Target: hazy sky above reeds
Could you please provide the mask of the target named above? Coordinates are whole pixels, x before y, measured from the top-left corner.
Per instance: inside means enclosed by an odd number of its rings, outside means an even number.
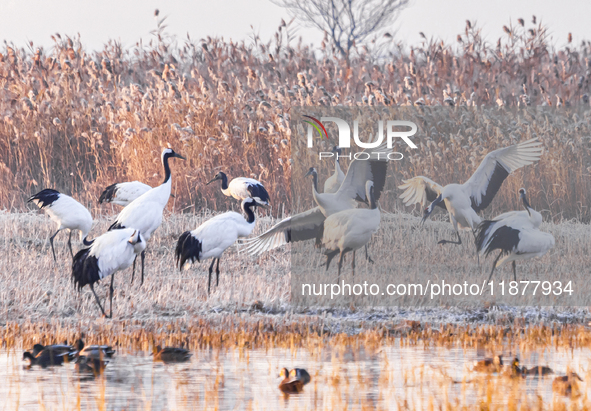
[[[153,0],[103,0],[99,1],[79,0],[1,0],[0,5],[0,38],[21,46],[32,40],[36,45],[51,46],[50,35],[56,32],[71,35],[81,34],[83,43],[88,47],[98,49],[110,38],[121,40],[124,46],[131,46],[141,38],[145,41],[150,39],[150,32],[156,25],[153,15],[154,9],[159,8],[162,16],[167,16],[168,32],[182,39],[189,33],[194,40],[207,36],[223,36],[227,39],[239,40],[246,39],[254,32],[259,34],[263,41],[269,40],[277,28],[281,18],[289,18],[286,11],[266,0],[228,0],[206,1],[169,0],[165,2]],[[411,0],[411,6],[404,10],[395,26],[398,30],[397,38],[410,45],[420,42],[419,32],[450,42],[455,41],[456,35],[463,32],[466,19],[477,21],[488,41],[493,42],[502,34],[502,26],[523,17],[529,25],[533,13],[549,26],[553,45],[565,46],[568,33],[572,31],[575,45],[583,39],[591,40],[591,24],[587,23],[591,10],[591,2],[570,0],[560,1],[506,0],[486,2],[469,0]],[[307,43],[319,43],[323,34],[311,29],[301,28],[297,31]]]

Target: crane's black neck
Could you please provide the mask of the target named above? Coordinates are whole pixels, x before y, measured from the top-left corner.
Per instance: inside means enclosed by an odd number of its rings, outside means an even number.
[[[222,189],[224,190],[228,189],[228,179],[226,174],[222,172],[218,173],[220,174],[222,185]]]
[[[169,158],[173,156],[173,154],[171,153],[166,153],[163,157],[162,161],[164,169],[164,173],[165,173],[163,184],[167,183],[170,179],[171,177],[171,171],[169,165]]]
[[[371,186],[369,192],[369,206],[372,210],[377,208],[377,204],[375,198],[374,188],[375,187]]]
[[[312,172],[313,186],[315,191],[318,192],[318,176],[316,171]]]
[[[251,224],[254,223],[255,219],[255,215],[251,208],[255,204],[249,203],[244,203],[243,208],[243,210],[247,216],[247,223]]]
[[[525,195],[526,194],[522,195],[522,200],[525,208],[529,215],[531,216],[531,210],[530,212],[531,207]]]
[[[87,240],[88,237],[87,236],[83,238],[83,244],[86,246],[91,246],[94,242],[96,240],[92,239],[94,240]]]

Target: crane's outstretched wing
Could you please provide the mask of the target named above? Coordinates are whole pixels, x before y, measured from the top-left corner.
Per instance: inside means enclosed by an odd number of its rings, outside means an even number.
[[[264,233],[256,237],[238,241],[244,247],[240,248],[251,254],[260,254],[286,244],[290,242],[303,241],[315,238],[321,240],[325,217],[318,206],[314,208],[287,218],[283,220]]]
[[[403,184],[397,187],[400,189],[405,191],[399,196],[407,207],[418,203],[424,208],[433,201],[441,194],[443,187],[437,183],[426,177],[422,176],[418,176],[407,180],[403,180]],[[446,210],[445,202],[441,202],[437,205]]]
[[[539,160],[543,150],[541,142],[534,138],[518,144],[496,150],[487,154],[476,171],[467,182],[463,184],[464,190],[470,195],[472,202],[472,208],[477,212],[485,209],[491,202],[502,184],[509,174],[526,165],[529,165]]]
[[[387,147],[387,143],[385,142],[378,147],[364,150],[358,154],[358,158],[352,161],[348,169],[344,180],[339,189],[334,195],[341,201],[347,201],[351,199],[367,203],[366,192],[366,181],[371,180],[374,184],[374,190],[375,200],[378,201],[385,184],[388,161],[388,154],[392,153],[392,149]]]

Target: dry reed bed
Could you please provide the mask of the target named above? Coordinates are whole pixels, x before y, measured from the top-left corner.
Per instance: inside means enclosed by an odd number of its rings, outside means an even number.
[[[504,182],[491,205],[482,214],[491,217],[507,211],[522,208],[517,193],[520,187],[526,187],[531,205],[543,214],[545,220],[559,222],[570,219],[589,222],[591,218],[590,200],[591,186],[591,111],[587,108],[558,109],[549,107],[502,108],[446,107],[355,108],[343,108],[299,109],[295,112],[310,113],[316,117],[333,116],[348,119],[359,119],[360,136],[366,141],[370,133],[376,133],[376,122],[385,119],[401,119],[416,122],[419,131],[413,139],[419,149],[411,149],[399,140],[393,149],[405,155],[403,161],[390,161],[384,191],[379,202],[382,209],[389,211],[411,211],[411,207],[405,207],[397,197],[403,192],[396,187],[404,180],[420,175],[427,176],[442,185],[466,182],[476,170],[483,158],[491,151],[537,137],[545,149],[540,161],[516,171]],[[334,172],[333,160],[318,161],[318,155],[305,148],[305,138],[291,140],[294,157],[292,195],[295,202],[310,208],[314,205],[310,189],[311,183],[302,178],[311,166],[318,168],[321,183]],[[328,123],[328,132],[337,135],[336,127]],[[301,125],[298,135],[306,135]],[[329,149],[323,140],[320,146]]]
[[[515,106],[544,105],[588,107],[590,44],[585,41],[555,49],[547,43],[547,29],[539,22],[525,23],[506,28],[507,34],[496,45],[485,42],[476,26],[468,23],[455,45],[427,39],[409,50],[391,41],[380,40],[366,47],[358,47],[348,68],[325,41],[317,50],[295,42],[292,25],[281,25],[272,41],[265,42],[254,35],[251,41],[229,42],[217,38],[173,40],[160,25],[152,42],[127,49],[111,40],[99,51],[85,50],[81,39],[55,35],[55,45],[50,50],[37,49],[33,43],[25,50],[6,44],[0,57],[0,161],[1,207],[21,210],[25,199],[33,192],[50,186],[71,194],[86,204],[94,203],[103,188],[111,182],[137,179],[154,185],[160,180],[159,151],[168,142],[190,159],[185,163],[174,163],[178,209],[195,206],[216,209],[223,201],[218,188],[202,186],[220,166],[232,176],[243,175],[259,178],[269,187],[276,213],[284,205],[289,212],[291,165],[291,108],[307,106],[399,106],[416,104],[439,105],[454,101],[455,119],[467,121],[459,136],[450,136],[439,130],[424,141],[420,152],[430,156],[414,160],[412,173],[434,172],[455,181],[465,177],[487,148],[540,132],[549,150],[544,171],[528,181],[537,188],[532,200],[562,217],[589,220],[588,160],[580,150],[587,142],[572,130],[587,128],[587,116],[575,120],[570,108],[550,117],[543,125],[512,124],[510,118],[494,114],[479,127],[469,125],[473,118],[458,106]],[[513,198],[503,194],[497,204],[503,209],[515,203]],[[562,193],[571,181],[581,189],[567,195]]]

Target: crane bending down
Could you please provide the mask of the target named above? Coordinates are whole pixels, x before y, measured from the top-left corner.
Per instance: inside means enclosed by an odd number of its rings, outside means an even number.
[[[511,262],[515,281],[516,281],[516,262],[542,256],[555,246],[555,240],[552,235],[539,230],[542,220],[541,214],[532,208],[527,200],[525,188],[520,188],[519,194],[526,211],[513,211],[501,214],[493,220],[485,220],[479,224],[476,234],[476,245],[479,253],[487,256],[495,250],[501,250],[494,261],[488,281],[492,278],[495,268],[506,262]]]
[[[104,278],[111,276],[110,293],[109,297],[110,301],[110,315],[107,317],[112,318],[112,307],[114,275],[117,271],[124,270],[132,265],[137,255],[144,251],[146,244],[140,232],[134,229],[121,229],[108,232],[96,238],[90,248],[81,249],[74,257],[72,267],[72,275],[74,283],[77,289],[81,290],[85,285],[89,285],[101,310],[103,315],[107,316],[105,311],[94,289],[94,284]]]
[[[246,220],[241,214],[231,211],[218,215],[208,220],[192,231],[186,231],[179,238],[175,252],[177,264],[181,270],[187,261],[194,262],[195,260],[199,262],[209,258],[213,258],[212,262],[209,268],[208,291],[210,294],[211,278],[214,264],[217,258],[216,273],[216,286],[219,286],[219,265],[221,257],[225,250],[232,246],[238,238],[250,235],[255,225],[255,215],[251,208],[261,205],[255,200],[248,197],[242,201],[241,206],[247,217]]]
[[[104,203],[113,203],[124,207],[128,205],[133,201],[150,190],[152,189],[152,187],[138,181],[128,182],[116,183],[109,186],[103,191],[99,199],[99,204]]]
[[[169,158],[179,158],[185,160],[184,157],[176,153],[171,148],[167,148],[162,151],[161,159],[164,170],[164,180],[162,184],[148,191],[133,201],[120,212],[115,221],[109,228],[109,231],[124,228],[133,228],[140,231],[145,241],[149,241],[153,232],[161,225],[163,216],[163,211],[170,197],[172,180],[169,164]],[[141,284],[143,284],[144,276],[144,271],[145,249],[141,254]],[[133,269],[132,278],[133,283],[134,270]]]
[[[69,235],[67,243],[72,257],[74,257],[71,244],[72,230],[79,230],[81,233],[82,241],[85,246],[89,246],[93,243],[91,239],[90,242],[87,238],[92,226],[92,217],[88,209],[71,197],[52,189],[45,189],[28,198],[28,202],[33,202],[41,209],[45,211],[50,218],[58,225],[58,229],[50,238],[50,242],[54,259],[57,262],[53,241],[57,234],[64,229],[69,229]]]
[[[322,203],[329,206],[323,207],[319,205],[307,211],[294,215],[283,220],[259,236],[241,241],[244,246],[244,250],[252,254],[260,254],[289,243],[315,239],[317,247],[321,244],[326,217],[332,213],[356,207],[356,201],[368,203],[365,186],[367,180],[374,181],[374,192],[375,200],[378,201],[385,184],[388,161],[387,155],[393,151],[384,143],[377,147],[363,150],[366,155],[359,155],[350,165],[344,180],[339,189],[336,193],[329,193],[317,194],[318,179],[316,169],[310,169],[306,175],[313,175],[313,190],[315,201],[318,197]]]
[[[477,169],[467,182],[463,184],[449,184],[443,187],[429,179],[421,176],[406,181],[398,188],[407,189],[399,196],[405,201],[405,205],[410,205],[417,202],[424,206],[428,200],[432,202],[424,209],[422,222],[428,218],[437,206],[441,207],[447,210],[457,236],[457,241],[447,240],[440,240],[437,244],[461,244],[459,229],[474,231],[482,219],[477,213],[488,207],[504,181],[512,172],[526,165],[530,165],[540,159],[542,152],[541,143],[535,138],[518,144],[496,150],[487,154]]]
[[[359,208],[349,209],[330,215],[324,223],[324,229],[323,233],[322,244],[325,248],[325,254],[327,257],[326,270],[328,270],[330,263],[335,256],[339,254],[338,271],[338,278],[340,278],[341,268],[345,254],[349,252],[353,252],[352,265],[353,275],[355,271],[355,251],[360,248],[366,246],[374,233],[378,230],[380,222],[380,212],[375,199],[374,190],[374,183],[369,180],[366,183],[366,195],[369,200],[369,209]]]
[[[212,180],[207,183],[207,185],[219,180],[222,182],[222,188],[221,190],[224,195],[235,198],[237,200],[242,201],[247,198],[252,198],[260,205],[258,206],[268,207],[270,199],[269,195],[262,183],[252,178],[240,177],[235,178],[228,183],[228,179],[226,173],[219,171]]]

